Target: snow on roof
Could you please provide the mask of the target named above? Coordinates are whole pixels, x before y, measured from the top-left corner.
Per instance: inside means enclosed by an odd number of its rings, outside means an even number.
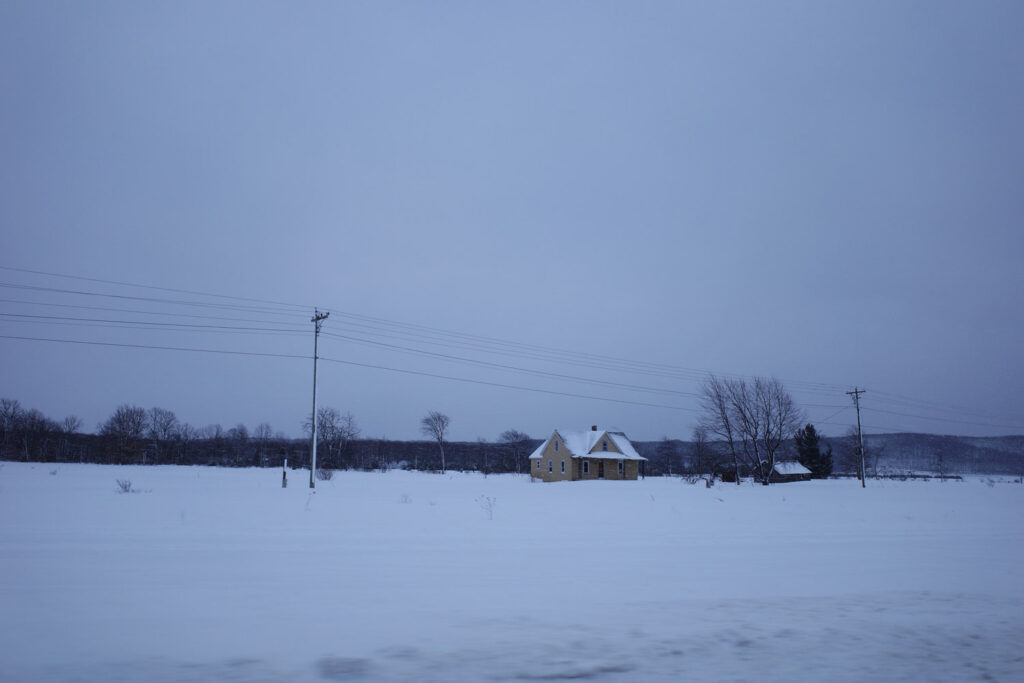
[[[640,460],[647,460],[642,456],[640,456],[624,433],[620,432],[608,432],[608,434],[622,452],[624,457],[621,459]]]
[[[536,458],[540,458],[550,439],[550,438],[542,442],[529,457],[531,459]]]
[[[572,458],[590,457],[601,457],[604,451],[589,452],[605,437],[610,438],[619,449],[621,454],[612,452],[605,454],[610,458],[620,460],[647,460],[640,456],[624,433],[599,430],[570,430],[556,429],[552,436],[557,434]],[[548,438],[531,454],[530,458],[540,458],[552,438]]]
[[[809,474],[812,472],[798,462],[792,461],[786,461],[784,462],[776,462],[773,470],[780,475],[796,475]]]

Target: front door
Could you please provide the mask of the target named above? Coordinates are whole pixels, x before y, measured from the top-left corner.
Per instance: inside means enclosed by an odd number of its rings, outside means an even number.
[[[598,478],[602,480],[605,476],[605,463],[603,460],[599,460],[598,465]]]

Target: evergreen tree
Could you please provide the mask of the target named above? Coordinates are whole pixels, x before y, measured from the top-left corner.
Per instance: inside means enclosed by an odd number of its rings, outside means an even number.
[[[830,476],[832,469],[832,449],[830,444],[827,445],[827,451],[822,454],[820,446],[820,436],[812,424],[808,423],[805,427],[798,430],[794,438],[800,464],[809,469],[815,478],[824,478]]]
[[[821,454],[819,462],[820,466],[819,470],[816,474],[822,478],[826,478],[830,476],[833,468],[832,459],[832,447],[830,443],[826,443],[827,448],[826,452]]]

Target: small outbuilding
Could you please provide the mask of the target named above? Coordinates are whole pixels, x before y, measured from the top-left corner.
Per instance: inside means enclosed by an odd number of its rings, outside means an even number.
[[[596,425],[588,431],[555,430],[551,437],[542,443],[529,458],[531,476],[546,481],[566,481],[607,479],[624,480],[637,480],[646,459],[639,455],[624,433],[597,429]]]
[[[792,461],[783,461],[774,463],[773,474],[772,480],[778,483],[782,483],[800,481],[807,481],[812,478],[812,474],[810,470],[798,462]]]

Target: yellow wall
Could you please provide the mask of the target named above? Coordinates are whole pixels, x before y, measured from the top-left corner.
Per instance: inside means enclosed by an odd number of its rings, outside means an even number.
[[[578,460],[579,479],[594,480],[599,479],[600,463],[604,462],[604,479],[615,480],[638,480],[639,462],[635,460],[623,460],[623,474],[619,474],[618,466],[619,460],[612,458],[585,457]],[[584,473],[583,461],[589,461],[589,473]]]
[[[537,459],[531,459],[531,475],[546,481],[560,481],[573,479],[573,459],[559,436],[555,435],[554,438],[550,439],[540,458],[540,470],[537,469]],[[562,473],[562,462],[565,462],[565,474]],[[559,445],[556,451],[556,440]],[[549,462],[551,471],[549,472]]]

